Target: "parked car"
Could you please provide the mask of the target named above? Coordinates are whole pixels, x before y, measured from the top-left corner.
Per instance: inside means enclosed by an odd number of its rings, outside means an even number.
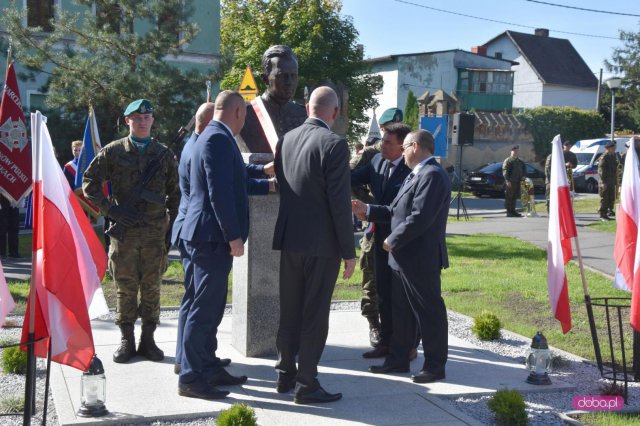
[[[485,195],[492,196],[504,196],[504,180],[501,162],[485,164],[466,175],[464,184],[465,190],[470,192],[477,196],[481,196]],[[528,163],[525,163],[527,177],[531,178],[534,184],[534,190],[536,194],[545,194],[545,176],[543,171]]]

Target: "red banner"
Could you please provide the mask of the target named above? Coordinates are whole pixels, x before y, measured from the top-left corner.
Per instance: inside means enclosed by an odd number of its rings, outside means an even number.
[[[28,138],[13,62],[8,66],[0,110],[0,191],[12,201],[17,202],[31,190],[32,180],[31,146]]]

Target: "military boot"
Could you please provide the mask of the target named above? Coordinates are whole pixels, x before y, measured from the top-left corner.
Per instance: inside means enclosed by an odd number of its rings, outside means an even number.
[[[117,363],[125,363],[129,361],[132,357],[136,355],[135,344],[134,329],[134,325],[130,323],[126,323],[124,324],[120,324],[121,336],[121,343],[113,355],[113,361]]]
[[[154,332],[156,328],[156,324],[149,322],[143,322],[141,335],[139,345],[137,350],[137,354],[146,358],[152,361],[160,361],[164,359],[164,354],[162,350],[156,346],[154,339]]]
[[[381,338],[380,334],[381,332],[381,327],[378,316],[368,316],[367,318],[369,322],[369,333],[370,345],[375,348],[380,342]]]

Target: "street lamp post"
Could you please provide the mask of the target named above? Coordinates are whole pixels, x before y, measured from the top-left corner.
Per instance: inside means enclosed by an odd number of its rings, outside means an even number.
[[[612,102],[611,107],[611,140],[614,141],[614,135],[615,113],[615,92],[620,86],[622,81],[620,77],[611,77],[605,81],[605,82],[611,91]]]

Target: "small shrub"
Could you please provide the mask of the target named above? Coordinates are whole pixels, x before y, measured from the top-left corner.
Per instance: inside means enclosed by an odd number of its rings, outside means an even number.
[[[561,355],[560,354],[552,353],[551,367],[554,370],[564,367],[569,367],[571,363],[572,362]]]
[[[474,319],[474,325],[472,326],[472,330],[477,336],[481,340],[495,340],[500,338],[500,331],[501,325],[500,321],[497,316],[489,312],[484,312]]]
[[[216,420],[216,425],[221,426],[257,426],[257,418],[253,409],[249,405],[237,403],[225,410],[221,411]]]
[[[502,389],[497,391],[495,395],[488,401],[488,407],[495,415],[497,423],[501,425],[518,426],[523,426],[528,424],[528,417],[525,408],[525,403],[522,395],[518,390]]]
[[[9,414],[20,413],[24,411],[24,397],[18,396],[10,396],[0,400],[0,414]]]
[[[1,354],[0,363],[4,372],[8,374],[10,373],[17,374],[25,374],[27,369],[27,356],[26,352],[21,351],[20,347],[15,346],[3,349]]]

